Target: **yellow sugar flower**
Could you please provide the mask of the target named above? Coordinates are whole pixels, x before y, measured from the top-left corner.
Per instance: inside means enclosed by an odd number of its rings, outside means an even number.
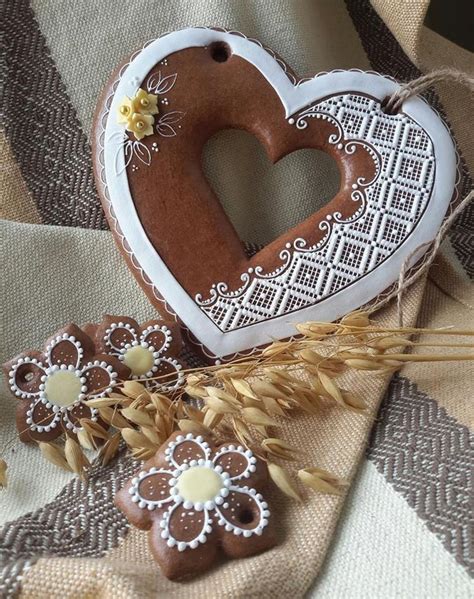
[[[118,123],[125,124],[128,120],[133,112],[132,107],[132,101],[129,97],[125,97],[120,104],[117,112],[118,114],[117,119]]]
[[[147,114],[142,114],[134,112],[127,121],[126,129],[134,134],[135,138],[139,140],[146,136],[154,134],[153,133],[154,116]]]
[[[158,113],[159,111],[157,104],[158,100],[158,96],[147,93],[144,89],[139,89],[132,100],[132,111],[142,114],[149,114],[153,115]]]

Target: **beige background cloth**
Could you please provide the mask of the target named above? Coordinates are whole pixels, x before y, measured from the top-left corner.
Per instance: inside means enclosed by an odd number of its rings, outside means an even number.
[[[40,459],[37,450],[16,445],[7,452],[11,487],[0,495],[0,515],[8,522],[0,534],[1,558],[0,595],[34,597],[147,597],[166,596],[283,597],[311,592],[316,597],[468,597],[472,556],[468,528],[468,470],[473,448],[469,445],[472,409],[469,403],[469,369],[464,365],[408,366],[391,382],[374,376],[354,377],[346,383],[371,403],[368,417],[331,409],[318,418],[302,418],[287,425],[287,439],[306,449],[308,460],[352,480],[363,457],[356,484],[348,498],[338,532],[334,535],[343,501],[313,493],[299,506],[274,492],[275,511],[281,524],[281,544],[263,556],[223,564],[191,584],[172,584],[162,578],[149,555],[144,532],[131,531],[112,505],[113,493],[136,467],[123,456],[109,470],[96,470],[88,489]],[[4,303],[2,360],[25,348],[39,347],[47,336],[68,321],[83,323],[108,312],[127,313],[141,320],[155,315],[120,258],[108,231],[89,230],[106,227],[92,182],[88,141],[96,98],[110,73],[122,57],[168,29],[211,23],[243,31],[277,50],[301,75],[334,68],[373,68],[408,80],[421,71],[447,65],[473,69],[469,54],[422,25],[428,1],[398,3],[357,1],[162,1],[86,2],[19,0],[6,8],[9,31],[10,83],[7,91],[0,181],[3,217],[17,222],[3,223],[5,274],[2,280]],[[294,154],[272,169],[251,137],[228,132],[211,140],[204,159],[207,173],[243,240],[259,244],[268,241],[312,211],[315,188],[320,202],[330,197],[338,178],[327,159],[306,151]],[[429,326],[472,322],[472,292],[466,274],[469,270],[469,217],[460,218],[426,284],[421,281],[404,296],[405,324],[414,323],[421,305],[419,322]],[[440,95],[468,166],[473,164],[474,151],[465,123],[469,98],[463,89],[439,87]],[[14,435],[14,400],[6,392],[1,396],[0,447]],[[392,305],[377,315],[382,322],[396,322]],[[40,113],[18,110],[23,98]],[[322,564],[334,536],[334,543],[322,572]]]

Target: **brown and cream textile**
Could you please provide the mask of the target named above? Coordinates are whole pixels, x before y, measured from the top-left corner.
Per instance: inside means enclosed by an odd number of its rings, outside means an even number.
[[[223,564],[192,582],[177,585],[161,577],[148,551],[145,533],[131,529],[113,504],[113,495],[137,465],[124,454],[106,468],[95,466],[88,486],[40,459],[37,448],[11,445],[4,455],[9,465],[9,488],[0,494],[0,597],[92,597],[300,597],[307,593],[315,597],[468,597],[473,570],[472,535],[469,525],[473,449],[472,366],[463,363],[407,365],[391,382],[372,375],[352,377],[347,383],[370,403],[369,415],[361,416],[331,408],[316,418],[302,417],[286,424],[285,438],[306,451],[305,460],[355,481],[347,499],[308,493],[305,503],[296,504],[275,491],[273,499],[281,526],[281,544],[266,555]],[[337,68],[375,69],[404,81],[445,65],[474,73],[473,55],[427,28],[423,23],[429,1],[353,0],[329,2],[322,0],[163,0],[157,1],[7,0],[0,9],[6,49],[1,92],[2,116],[0,175],[2,234],[2,362],[24,348],[37,346],[48,334],[70,320],[81,323],[100,318],[102,313],[128,313],[141,321],[156,316],[116,250],[106,225],[93,184],[89,140],[95,100],[115,65],[143,42],[171,29],[209,23],[240,30],[275,49],[302,74]],[[232,133],[211,141],[206,157],[206,170],[244,241],[259,244],[305,217],[315,189],[331,196],[335,173],[324,161],[312,169],[312,158],[297,153],[272,172],[253,141]],[[474,303],[469,277],[473,274],[474,205],[469,206],[457,220],[429,274],[404,295],[405,325],[472,327]],[[474,152],[469,94],[461,88],[440,85],[426,96],[450,122],[462,157],[461,196],[471,189]],[[14,439],[14,401],[3,388],[0,400],[0,447]],[[388,305],[376,317],[385,323],[396,323],[396,307]],[[233,162],[242,154],[248,168],[235,173]],[[288,207],[288,178],[294,200]],[[257,206],[249,206],[256,185]]]

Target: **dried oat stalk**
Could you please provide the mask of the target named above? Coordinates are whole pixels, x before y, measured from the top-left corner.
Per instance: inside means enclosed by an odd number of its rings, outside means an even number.
[[[337,323],[306,322],[297,325],[299,338],[274,342],[259,352],[226,364],[185,370],[186,384],[172,396],[149,391],[140,380],[128,381],[104,398],[87,400],[89,405],[98,409],[102,420],[109,425],[108,429],[86,418],[80,421],[82,429],[77,438],[67,437],[65,448],[52,444],[40,444],[44,457],[60,467],[85,475],[90,465],[82,449],[99,448],[99,458],[104,465],[115,457],[122,439],[134,458],[141,460],[150,458],[174,430],[214,436],[217,441],[233,438],[267,461],[271,478],[280,489],[295,500],[301,498],[296,482],[315,491],[338,495],[344,491],[346,483],[331,473],[316,467],[302,468],[293,476],[280,462],[301,462],[302,454],[277,434],[286,419],[302,412],[318,417],[323,407],[333,403],[345,409],[363,413],[367,408],[364,399],[355,395],[341,384],[341,376],[348,371],[359,371],[366,376],[392,373],[408,361],[473,360],[474,354],[404,354],[404,349],[419,345],[430,346],[412,341],[409,337],[416,333],[443,335],[474,335],[473,331],[457,331],[450,329],[383,328],[370,321],[367,313],[360,310],[347,315]],[[446,346],[472,348],[473,344],[432,343],[432,347]],[[5,478],[5,465],[2,472],[0,461],[0,477]]]
[[[7,488],[8,481],[7,476],[7,469],[8,467],[6,462],[4,459],[0,459],[0,488]]]

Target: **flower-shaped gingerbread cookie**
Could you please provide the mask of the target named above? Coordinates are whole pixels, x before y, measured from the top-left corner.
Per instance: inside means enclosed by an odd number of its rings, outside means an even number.
[[[171,393],[176,390],[184,383],[183,366],[178,357],[182,347],[182,341],[178,326],[174,323],[157,320],[148,321],[141,326],[134,320],[127,317],[105,315],[102,323],[95,328],[95,339],[96,347],[102,352],[115,356],[129,368],[134,379],[151,379],[143,381],[148,389],[167,393]]]
[[[16,417],[17,427],[22,441],[50,441],[58,437],[66,430],[76,434],[80,429],[79,419],[84,418],[97,422],[99,418],[97,409],[86,406],[84,401],[86,397],[92,398],[101,397],[112,390],[116,383],[129,377],[130,370],[115,357],[107,355],[95,355],[93,340],[75,325],[71,324],[57,333],[46,342],[44,352],[30,351],[22,353],[4,366],[12,393],[20,398]]]
[[[253,456],[252,451],[228,443],[218,446],[200,436],[175,432],[144,467],[116,496],[116,503],[132,524],[139,528],[150,530],[150,547],[165,576],[171,579],[179,579],[200,573],[209,568],[217,557],[220,549],[226,556],[233,558],[245,557],[270,548],[275,544],[274,530],[268,506],[260,492],[268,481],[268,472],[265,463]]]

